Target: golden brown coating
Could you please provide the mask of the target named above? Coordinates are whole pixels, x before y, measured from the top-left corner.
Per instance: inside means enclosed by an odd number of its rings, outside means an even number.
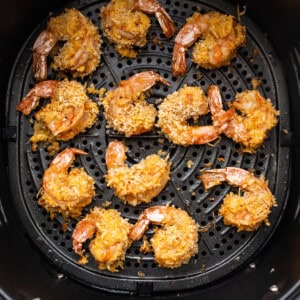
[[[194,126],[189,124],[188,120],[192,118],[197,121],[200,115],[206,115],[209,111],[207,98],[200,87],[194,87],[184,86],[184,87],[166,97],[161,105],[159,106],[157,127],[160,127],[162,132],[167,136],[169,140],[176,144],[187,146],[195,144],[204,144],[212,141],[218,138],[227,125],[226,121],[232,116],[230,111],[219,118],[219,122],[213,126]]]
[[[118,268],[123,268],[123,262],[125,259],[126,250],[130,247],[132,241],[128,236],[129,233],[132,226],[127,220],[123,218],[117,210],[100,208],[101,207],[96,207],[91,210],[92,211],[77,223],[72,236],[73,240],[73,248],[75,252],[81,256],[79,263],[84,264],[88,262],[87,257],[82,249],[82,244],[89,239],[91,239],[89,246],[90,252],[93,256],[98,264],[100,270],[106,269],[112,272],[118,272]]]
[[[144,210],[137,222],[132,228],[129,235],[133,240],[137,240],[141,238],[148,227],[150,223],[162,226],[155,229],[155,232],[150,241],[154,252],[155,259],[160,267],[171,268],[176,268],[188,263],[191,257],[195,255],[198,251],[198,235],[199,225],[189,216],[187,212],[179,208],[168,206],[154,206]]]
[[[238,23],[233,16],[221,14],[217,12],[208,13],[209,17],[209,28],[203,35],[202,39],[193,47],[192,60],[199,66],[206,69],[215,69],[229,64],[230,62],[236,55],[237,50],[245,44],[246,36],[246,31],[245,27]]]
[[[192,55],[192,59],[197,65],[206,69],[215,69],[229,64],[231,60],[236,54],[238,48],[244,46],[246,39],[246,31],[245,27],[238,23],[233,16],[222,14],[218,12],[211,12],[204,14],[200,14],[199,12],[195,12],[192,16],[188,18],[186,23],[180,30],[175,39],[172,63],[172,69],[173,75],[182,75],[186,73],[186,64],[185,53],[189,47],[193,45],[200,37],[201,39],[194,47]]]
[[[224,224],[229,225],[236,226],[238,231],[253,231],[259,228],[262,222],[264,222],[269,225],[267,218],[271,211],[271,207],[276,205],[275,199],[268,187],[267,181],[256,177],[251,172],[238,168],[228,167],[224,169],[213,169],[204,171],[199,177],[203,184],[206,190],[225,181],[229,184],[240,188],[244,195],[239,194],[235,194],[231,192],[225,196],[224,201],[219,211],[219,214],[224,217]]]
[[[264,141],[267,137],[268,132],[277,125],[279,112],[273,106],[270,99],[265,99],[258,90],[248,90],[237,94],[235,100],[231,102],[228,102],[228,106],[235,109],[235,113],[229,122],[223,133],[227,136],[233,139],[236,143],[240,143],[243,147],[244,152],[254,153],[259,146],[261,146]],[[212,117],[214,121],[217,120],[220,113],[224,113],[222,101],[218,86],[210,86],[208,90],[208,97],[211,107]]]
[[[46,143],[51,154],[59,150],[58,141],[67,141],[73,138],[79,133],[83,132],[88,128],[92,127],[96,120],[99,110],[97,104],[90,99],[86,94],[84,87],[79,83],[75,81],[67,81],[69,80],[59,81],[50,80],[41,82],[35,85],[17,107],[18,110],[27,115],[38,105],[40,98],[51,98],[51,102],[47,104],[43,107],[35,114],[34,133],[30,140],[32,143],[32,150],[36,151],[37,147],[40,142]]]
[[[49,167],[45,170],[42,181],[42,186],[38,203],[47,210],[52,218],[57,214],[61,214],[65,218],[75,218],[79,217],[83,208],[91,203],[92,199],[95,195],[94,179],[85,172],[83,168],[75,168],[68,170],[72,164],[75,158],[75,154],[86,155],[87,153],[81,150],[74,148],[67,148],[61,152],[54,158]]]
[[[50,18],[47,27],[38,37],[33,47],[33,61],[34,75],[37,80],[45,80],[47,77],[47,57],[58,41],[63,41],[66,43],[60,49],[58,54],[54,56],[52,65],[51,66],[54,70],[67,71],[71,73],[75,77],[80,77],[82,78],[91,73],[96,69],[100,62],[101,48],[102,41],[97,28],[91,21],[76,9],[66,9],[65,12],[58,16]]]
[[[162,28],[164,33],[167,37],[171,37],[175,31],[175,27],[173,22],[161,5],[155,0],[111,0],[108,5],[102,8],[100,16],[103,33],[115,46],[116,49],[121,56],[135,58],[137,53],[133,47],[143,47],[147,42],[147,35],[150,25],[150,18],[144,13],[151,14],[155,14]]]
[[[115,89],[107,92],[105,96],[101,101],[104,107],[104,111],[107,121],[107,126],[112,128],[117,131],[124,134],[127,137],[134,135],[138,135],[150,131],[154,128],[157,112],[154,106],[146,101],[144,92],[151,88],[157,82],[161,82],[169,86],[169,83],[158,74],[152,71],[144,71],[131,76],[129,79],[121,81]]]
[[[153,154],[148,156],[136,164],[130,167],[125,164],[126,154],[126,146],[121,142],[116,140],[109,143],[106,153],[107,172],[105,179],[108,186],[114,189],[114,194],[119,197],[122,201],[131,205],[135,206],[141,203],[148,203],[163,190],[170,177],[170,165],[167,158],[163,160],[159,155]]]

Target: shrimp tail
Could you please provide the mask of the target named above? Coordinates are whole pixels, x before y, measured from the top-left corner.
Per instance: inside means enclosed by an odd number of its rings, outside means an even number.
[[[47,77],[47,57],[52,49],[55,45],[57,43],[57,39],[54,34],[53,34],[49,31],[45,30],[41,32],[41,33],[36,40],[33,46],[33,70],[34,76],[37,81],[41,81],[46,79]]]
[[[226,181],[229,184],[235,186],[240,186],[244,183],[246,178],[248,178],[249,175],[249,171],[238,168],[232,167],[226,167],[228,168],[207,170],[199,176],[199,178],[202,182],[205,189],[206,191],[214,186],[218,185],[222,182]]]
[[[92,238],[96,231],[96,227],[93,223],[88,220],[84,219],[77,223],[72,235],[73,241],[73,248],[75,252],[81,256],[83,255],[82,244],[87,240]]]
[[[155,14],[156,17],[163,31],[163,32],[167,38],[171,38],[174,35],[176,28],[175,24],[166,11],[156,0],[138,0],[138,8],[142,11],[146,13],[153,14]]]
[[[110,142],[107,148],[106,155],[106,160],[107,168],[109,169],[118,167],[123,166],[126,159],[126,149],[125,144],[117,140],[113,140],[115,141]]]
[[[51,166],[54,166],[60,169],[69,168],[71,165],[75,157],[75,154],[82,155],[86,155],[88,154],[84,151],[76,148],[68,148],[59,153],[51,163]]]
[[[129,233],[129,238],[131,238],[133,240],[137,240],[141,239],[147,229],[148,229],[150,222],[148,219],[141,219],[139,218],[138,222],[132,228]]]
[[[186,71],[186,67],[185,48],[180,45],[176,43],[175,43],[173,52],[172,65],[172,72],[174,76],[184,75]]]
[[[166,217],[167,212],[167,208],[163,206],[154,206],[146,209],[143,212],[138,219],[137,223],[133,226],[129,234],[129,237],[134,240],[139,240],[143,235],[148,228],[149,224],[151,223],[156,225],[160,225]]]
[[[52,80],[47,80],[49,81],[44,81],[36,84],[21,101],[17,106],[17,110],[21,112],[25,115],[27,115],[34,109],[38,106],[40,98],[48,98],[52,97],[56,90],[57,89],[58,81]]]

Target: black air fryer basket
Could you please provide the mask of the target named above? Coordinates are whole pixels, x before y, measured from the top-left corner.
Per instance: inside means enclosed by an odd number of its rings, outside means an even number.
[[[160,297],[171,295],[183,297],[201,295],[208,297],[222,298],[224,291],[234,298],[242,293],[244,299],[291,297],[297,294],[297,281],[300,277],[300,263],[297,252],[300,248],[297,232],[297,202],[299,194],[297,183],[299,159],[294,149],[299,122],[295,116],[299,108],[299,77],[299,54],[297,47],[298,40],[295,29],[293,3],[287,3],[282,11],[279,3],[269,10],[266,2],[260,6],[260,13],[255,13],[259,3],[235,3],[221,0],[181,1],[160,0],[179,29],[185,22],[186,18],[199,9],[203,12],[218,11],[236,16],[238,9],[247,13],[241,16],[241,23],[247,27],[247,45],[240,50],[229,66],[210,71],[195,67],[190,61],[191,49],[187,52],[187,75],[172,77],[171,64],[174,38],[170,40],[165,39],[155,18],[151,17],[152,24],[148,35],[149,41],[135,59],[121,58],[112,45],[103,37],[101,64],[93,74],[82,82],[101,88],[112,89],[116,83],[141,71],[154,70],[171,83],[170,88],[157,83],[152,89],[148,101],[153,104],[185,85],[200,86],[205,92],[210,84],[219,85],[225,103],[234,99],[236,93],[252,88],[252,79],[258,79],[261,83],[259,90],[265,98],[270,98],[275,107],[280,110],[279,124],[269,132],[268,138],[255,154],[243,154],[235,143],[224,135],[218,144],[181,147],[170,142],[156,129],[144,135],[127,138],[106,127],[106,120],[101,109],[98,123],[90,129],[71,140],[61,144],[61,148],[72,147],[83,149],[89,155],[76,158],[74,167],[82,167],[95,179],[97,195],[91,204],[83,210],[83,218],[92,207],[111,202],[110,208],[119,210],[122,216],[134,223],[142,211],[150,205],[174,205],[187,211],[200,224],[199,241],[199,252],[187,264],[175,269],[160,268],[156,263],[152,253],[144,254],[139,251],[142,242],[136,241],[127,251],[123,269],[116,273],[98,269],[95,261],[90,257],[88,264],[83,266],[77,263],[78,257],[72,249],[72,233],[78,220],[70,220],[67,229],[63,230],[64,220],[58,216],[52,220],[49,215],[37,202],[37,194],[40,188],[43,173],[53,158],[43,146],[34,153],[28,141],[33,132],[30,116],[26,117],[16,112],[16,106],[35,83],[32,72],[32,46],[39,33],[45,28],[49,18],[59,14],[67,7],[77,8],[100,28],[99,11],[108,1],[81,0],[62,3],[48,3],[44,6],[34,0],[27,8],[30,15],[38,11],[25,29],[13,27],[22,10],[4,24],[5,32],[14,31],[14,37],[6,35],[7,41],[20,38],[11,53],[3,51],[2,62],[4,70],[1,86],[7,93],[0,93],[5,106],[2,125],[3,148],[1,168],[7,167],[7,176],[3,176],[0,234],[2,245],[4,273],[0,275],[0,284],[6,297],[25,299],[38,297],[52,299],[56,296],[60,298],[70,298],[97,297],[106,293]],[[263,225],[255,232],[239,232],[233,227],[224,225],[218,211],[224,197],[233,188],[225,183],[206,192],[198,176],[203,168],[221,168],[232,166],[254,171],[255,176],[265,176],[279,206],[273,207],[269,218],[270,226]],[[127,164],[132,165],[149,155],[161,151],[169,153],[171,164],[171,179],[163,191],[149,204],[144,204],[134,207],[122,203],[106,185],[104,178],[106,172],[105,153],[108,143],[115,139],[123,140],[128,148]],[[282,13],[282,25],[276,33],[277,14]],[[201,118],[200,125],[211,123],[209,115]],[[50,70],[48,79],[55,79],[57,75]],[[146,235],[151,238],[154,227],[150,227]],[[96,95],[89,95],[96,102]],[[22,22],[31,19],[24,16]],[[153,36],[161,41],[158,45]],[[58,288],[46,289],[48,285]],[[265,33],[270,28],[270,37]],[[6,62],[6,56],[11,60]]]

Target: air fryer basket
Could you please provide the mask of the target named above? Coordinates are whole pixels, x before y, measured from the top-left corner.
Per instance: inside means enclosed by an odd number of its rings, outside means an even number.
[[[237,92],[252,88],[251,80],[257,77],[261,82],[259,89],[264,96],[271,99],[276,108],[280,110],[279,125],[269,133],[269,137],[256,154],[241,154],[238,146],[224,136],[215,146],[207,145],[184,147],[176,146],[170,142],[156,129],[151,133],[129,138],[124,137],[106,128],[106,121],[102,111],[99,116],[99,124],[67,143],[62,143],[61,147],[77,147],[89,153],[86,157],[76,157],[75,167],[83,166],[88,173],[95,178],[97,194],[92,204],[83,211],[83,216],[94,206],[101,206],[107,201],[111,202],[110,208],[117,208],[123,216],[134,222],[147,204],[134,207],[124,204],[113,195],[113,191],[106,186],[103,176],[106,172],[105,161],[105,152],[108,143],[115,138],[123,140],[129,149],[127,163],[132,164],[139,162],[143,158],[160,150],[169,153],[172,165],[171,180],[161,194],[154,198],[150,205],[165,205],[170,204],[185,209],[201,226],[199,237],[199,253],[188,264],[176,269],[165,269],[157,266],[152,255],[139,253],[140,242],[135,242],[127,252],[124,269],[117,273],[99,270],[92,257],[86,266],[77,265],[78,256],[73,252],[71,235],[77,220],[71,220],[66,231],[62,230],[63,220],[59,217],[51,220],[48,213],[38,205],[36,196],[40,188],[43,173],[52,159],[46,149],[40,147],[37,152],[32,152],[28,141],[33,132],[30,119],[33,115],[25,117],[16,113],[16,105],[34,84],[32,73],[32,46],[39,33],[45,28],[47,20],[41,23],[27,40],[20,51],[11,74],[7,96],[7,128],[16,129],[16,142],[9,144],[9,178],[16,212],[27,234],[53,264],[65,274],[89,286],[121,293],[135,292],[139,290],[160,291],[182,290],[201,286],[222,278],[242,266],[257,254],[268,241],[279,223],[286,205],[289,186],[289,168],[290,150],[286,143],[286,135],[290,130],[289,121],[288,99],[285,82],[277,56],[266,37],[247,16],[242,16],[241,21],[247,28],[247,42],[229,66],[210,71],[197,68],[191,62],[189,49],[187,75],[182,77],[173,77],[171,71],[173,40],[166,40],[162,34],[157,21],[151,16],[152,23],[149,35],[149,42],[139,53],[136,59],[122,59],[104,37],[102,64],[91,77],[86,80],[88,85],[92,83],[98,88],[103,87],[110,89],[119,81],[143,70],[153,70],[159,73],[171,83],[170,87],[157,84],[153,89],[148,101],[155,104],[158,98],[162,98],[180,88],[185,84],[199,86],[205,91],[210,84],[219,85],[224,101],[232,100]],[[256,176],[265,176],[277,200],[278,206],[273,208],[269,219],[271,226],[263,226],[256,232],[238,232],[230,226],[224,226],[222,218],[218,216],[218,209],[224,197],[232,188],[225,183],[205,193],[201,182],[197,178],[202,168],[222,168],[227,166],[233,166],[255,171]],[[214,11],[236,15],[236,8],[221,0],[180,1],[160,0],[179,28],[184,24],[186,18],[201,7],[201,12]],[[68,7],[76,7],[98,25],[100,8],[108,2],[88,1],[69,2]],[[210,117],[201,118],[200,124],[209,124]],[[152,38],[155,34],[162,43],[158,45]],[[50,71],[49,78],[55,79],[55,74]],[[151,236],[153,230],[150,228],[146,235]],[[53,13],[56,15],[62,12],[62,8]],[[258,50],[259,54],[254,58],[253,53]],[[90,96],[97,102],[95,95]]]

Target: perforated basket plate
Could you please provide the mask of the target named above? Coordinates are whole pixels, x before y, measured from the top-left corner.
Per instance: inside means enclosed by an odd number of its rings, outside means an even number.
[[[149,33],[149,43],[140,52],[136,59],[122,59],[104,37],[102,64],[87,81],[88,86],[91,82],[98,88],[103,87],[110,89],[118,82],[140,71],[151,70],[158,72],[171,83],[170,87],[157,84],[153,89],[148,101],[154,104],[157,98],[163,98],[186,84],[200,86],[205,91],[210,84],[217,84],[220,88],[225,101],[234,99],[236,93],[252,88],[251,79],[258,78],[262,83],[259,89],[266,98],[270,98],[277,109],[281,111],[279,124],[270,133],[268,139],[255,155],[241,154],[237,146],[230,140],[223,136],[220,142],[214,146],[205,145],[186,147],[175,146],[155,130],[151,133],[135,137],[124,139],[129,150],[127,163],[131,164],[139,162],[143,158],[160,150],[170,153],[170,159],[172,163],[171,180],[161,194],[154,198],[151,205],[162,205],[171,204],[184,209],[204,228],[199,234],[199,253],[188,264],[176,269],[159,268],[155,262],[152,254],[143,254],[139,252],[140,242],[135,242],[127,252],[124,269],[117,273],[99,270],[95,261],[91,257],[88,265],[82,266],[77,265],[78,256],[73,252],[71,235],[77,220],[70,221],[67,231],[62,230],[60,217],[51,220],[46,211],[37,204],[37,194],[40,188],[43,173],[52,159],[44,148],[39,148],[37,152],[32,152],[28,141],[33,132],[29,117],[24,117],[16,112],[16,105],[34,85],[32,73],[32,46],[39,33],[45,28],[47,20],[38,26],[23,46],[12,70],[7,96],[7,126],[17,126],[17,141],[9,144],[9,175],[16,212],[27,234],[47,257],[66,275],[91,286],[112,291],[133,293],[142,288],[150,292],[187,289],[201,286],[221,278],[245,264],[265,245],[277,226],[285,207],[289,185],[289,148],[283,144],[284,132],[289,131],[288,101],[284,79],[275,53],[266,37],[245,15],[241,22],[247,26],[247,43],[228,67],[223,67],[217,70],[208,71],[195,67],[190,60],[191,48],[187,53],[188,71],[185,77],[173,77],[171,71],[173,40],[166,40],[162,34],[157,21],[151,16],[152,24]],[[269,220],[270,226],[262,225],[257,232],[238,232],[230,226],[224,226],[222,218],[218,216],[218,210],[223,198],[232,188],[225,183],[206,192],[197,177],[202,169],[208,166],[215,168],[234,166],[255,171],[256,176],[264,175],[268,180],[270,188],[276,197],[278,206],[272,210]],[[146,205],[134,207],[123,204],[113,195],[113,191],[106,186],[103,176],[106,172],[105,161],[105,152],[108,142],[115,138],[123,139],[121,135],[106,129],[106,121],[101,111],[98,124],[69,142],[60,144],[62,149],[68,146],[81,148],[89,154],[85,157],[76,157],[75,167],[83,166],[88,173],[95,178],[97,194],[92,204],[83,211],[83,216],[93,207],[107,201],[133,224]],[[179,28],[185,23],[185,19],[200,7],[205,11],[215,11],[236,15],[236,8],[223,1],[180,1],[160,0]],[[70,2],[69,7],[74,7],[90,18],[99,26],[99,10],[108,2],[86,1]],[[155,33],[158,37],[162,45],[153,44],[151,37]],[[251,59],[255,48],[259,53],[255,59]],[[201,119],[203,124],[209,123],[209,116]],[[55,74],[50,73],[48,78],[55,78]],[[53,14],[61,14],[62,8]],[[151,228],[146,234],[151,237]]]

